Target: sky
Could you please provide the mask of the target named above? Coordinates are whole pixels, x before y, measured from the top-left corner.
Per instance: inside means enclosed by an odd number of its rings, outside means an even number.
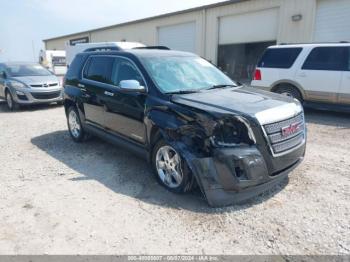
[[[84,0],[0,0],[1,5],[0,28],[0,61],[37,61],[40,49],[44,48],[42,40],[49,38],[91,29],[153,16],[218,2],[222,2],[223,0],[126,0],[92,0],[88,1]]]

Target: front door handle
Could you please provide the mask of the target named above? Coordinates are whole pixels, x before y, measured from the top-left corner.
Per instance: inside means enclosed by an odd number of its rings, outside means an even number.
[[[91,96],[90,95],[86,93],[82,93],[82,97],[85,98],[90,98]]]
[[[301,77],[306,77],[306,73],[304,72],[303,72],[298,75]]]
[[[114,96],[114,93],[108,91],[104,91],[104,94],[108,96]]]

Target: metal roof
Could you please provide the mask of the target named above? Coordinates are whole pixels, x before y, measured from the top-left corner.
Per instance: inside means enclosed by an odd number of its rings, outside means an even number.
[[[46,39],[42,40],[45,42],[52,40],[59,39],[65,37],[73,36],[81,34],[86,34],[97,31],[102,30],[104,30],[116,27],[122,26],[139,23],[170,16],[187,13],[197,11],[203,10],[211,8],[223,6],[240,2],[247,1],[249,0],[227,0],[229,1],[225,1],[217,3],[206,5],[188,9],[183,10],[164,14],[156,16],[150,17],[145,18],[131,21],[112,25],[93,29],[79,32],[60,36]]]

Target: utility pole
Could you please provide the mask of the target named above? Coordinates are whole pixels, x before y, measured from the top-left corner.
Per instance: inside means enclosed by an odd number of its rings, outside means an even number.
[[[33,39],[32,41],[32,46],[33,58],[33,62],[36,62],[35,50],[34,41]]]

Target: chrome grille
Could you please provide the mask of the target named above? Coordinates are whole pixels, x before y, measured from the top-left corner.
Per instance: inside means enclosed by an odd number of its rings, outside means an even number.
[[[33,84],[29,86],[34,87],[39,87],[37,88],[43,87],[47,87],[58,86],[58,83],[52,83],[48,84]]]
[[[275,154],[282,154],[304,143],[305,139],[305,127],[304,116],[301,112],[300,114],[292,118],[275,123],[269,124],[263,126],[265,132],[272,151]],[[283,130],[292,126],[293,125],[297,127],[292,132],[285,134]]]

